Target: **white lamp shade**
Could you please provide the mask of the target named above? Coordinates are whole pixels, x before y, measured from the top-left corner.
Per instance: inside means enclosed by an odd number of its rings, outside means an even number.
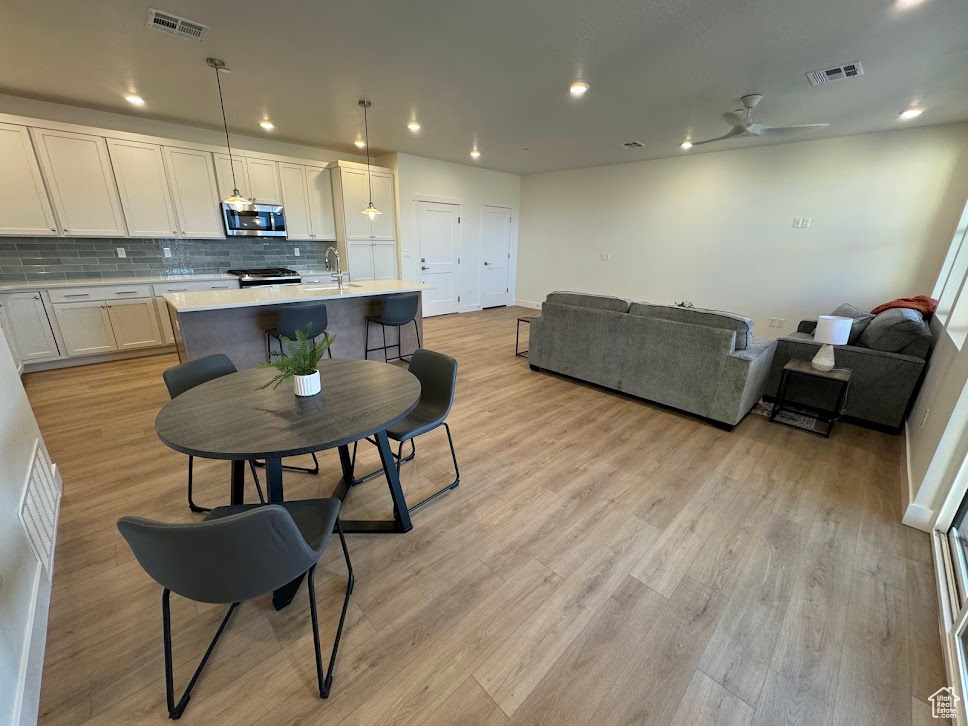
[[[814,335],[814,340],[821,343],[835,345],[842,345],[847,343],[849,338],[853,321],[850,317],[828,316],[819,316],[817,325]]]

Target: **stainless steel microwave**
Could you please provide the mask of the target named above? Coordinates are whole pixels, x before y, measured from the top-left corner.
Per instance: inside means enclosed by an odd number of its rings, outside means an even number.
[[[286,237],[286,227],[283,207],[279,205],[251,203],[239,206],[223,202],[221,206],[226,235],[234,236]]]

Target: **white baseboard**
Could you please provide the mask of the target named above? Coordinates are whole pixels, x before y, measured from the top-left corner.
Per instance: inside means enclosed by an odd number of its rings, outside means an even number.
[[[534,309],[541,309],[541,303],[537,302],[517,299],[513,301],[513,305]]]
[[[67,357],[53,360],[28,363],[24,365],[22,373],[26,373],[107,362],[167,354],[178,352],[174,343],[169,345],[85,356]]]
[[[936,516],[934,511],[916,504],[908,504],[902,517],[902,523],[912,527],[929,533],[932,531]]]
[[[912,502],[916,495],[911,468],[910,451],[909,426],[905,422],[903,440],[902,460],[900,468],[902,503],[902,523],[928,533],[933,530],[937,514],[932,510]]]

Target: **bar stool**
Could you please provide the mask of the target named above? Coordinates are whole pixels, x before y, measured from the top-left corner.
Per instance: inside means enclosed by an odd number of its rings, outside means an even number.
[[[327,334],[328,317],[325,303],[312,302],[286,305],[279,309],[276,327],[265,330],[266,340],[267,360],[271,360],[271,342],[274,338],[278,343],[280,353],[284,353],[281,338],[295,339],[297,330],[303,330],[310,325],[313,343],[317,337]],[[327,352],[332,359],[331,346]]]
[[[403,326],[413,322],[417,339],[417,348],[421,347],[419,327],[416,320],[419,304],[419,293],[407,293],[385,297],[383,312],[377,316],[366,316],[366,326],[365,359],[369,359],[367,353],[382,350],[387,363],[391,360],[404,360],[400,343],[400,336]],[[371,323],[380,324],[383,334],[384,346],[369,349],[369,332]],[[398,331],[398,343],[388,345],[386,339],[386,327],[395,327]],[[387,349],[395,346],[398,350],[398,356],[388,358]]]

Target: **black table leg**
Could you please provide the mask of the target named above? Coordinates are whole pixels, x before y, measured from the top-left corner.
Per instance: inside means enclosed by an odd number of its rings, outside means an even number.
[[[411,530],[412,526],[406,501],[400,484],[395,461],[391,453],[386,431],[380,431],[375,437],[394,508],[394,520],[340,520],[345,533],[403,533]],[[344,500],[354,479],[354,471],[352,462],[347,445],[339,448],[343,477],[331,496]]]
[[[246,462],[243,460],[231,460],[231,469],[230,503],[233,505],[239,505],[244,503],[244,479]]]
[[[267,497],[270,504],[284,501],[283,476],[282,462],[281,458],[266,458]],[[273,604],[276,610],[281,610],[290,604],[298,589],[305,575],[300,576],[273,592]]]

